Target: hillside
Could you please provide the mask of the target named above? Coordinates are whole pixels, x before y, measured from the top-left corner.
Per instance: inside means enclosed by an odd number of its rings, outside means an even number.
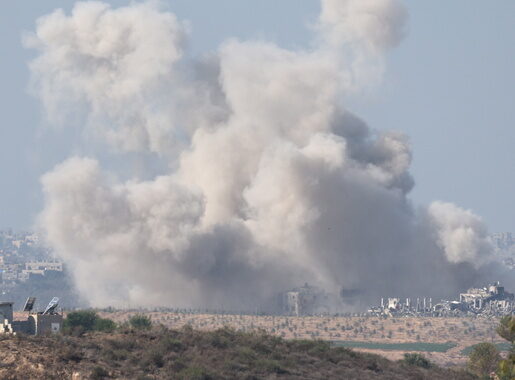
[[[475,379],[466,373],[435,367],[427,369],[399,362],[394,362],[372,354],[358,353],[342,347],[332,348],[325,341],[287,340],[262,333],[242,333],[226,328],[208,332],[197,331],[187,327],[180,330],[172,330],[162,327],[156,327],[146,331],[122,329],[114,333],[89,333],[79,337],[58,335],[45,337],[11,336],[0,336],[0,379],[71,379],[99,379],[106,378],[129,379],[338,379],[459,379]]]
[[[196,330],[211,331],[227,326],[239,331],[249,332],[262,329],[270,334],[288,339],[317,339],[336,342],[366,342],[378,346],[382,345],[411,344],[431,346],[446,345],[447,351],[432,350],[423,354],[441,367],[464,367],[469,358],[461,352],[474,344],[486,341],[502,343],[503,339],[496,334],[495,329],[499,322],[499,318],[458,318],[424,317],[381,318],[372,316],[351,317],[347,316],[305,316],[301,317],[283,316],[193,313],[164,311],[145,312],[139,311],[113,310],[98,313],[102,317],[111,319],[118,323],[124,323],[133,315],[142,313],[151,318],[152,322],[176,329],[189,324]],[[373,352],[387,357],[392,360],[401,359],[406,351],[402,350],[382,350],[374,349]],[[356,350],[362,351],[366,348],[355,347]]]

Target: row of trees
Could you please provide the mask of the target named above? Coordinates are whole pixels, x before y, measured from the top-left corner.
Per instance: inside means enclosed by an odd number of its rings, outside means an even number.
[[[152,324],[151,319],[147,316],[140,314],[133,315],[126,323],[119,325],[112,320],[107,318],[101,318],[94,310],[82,310],[80,311],[70,312],[64,321],[63,326],[64,333],[79,335],[89,331],[112,332],[121,327],[130,327],[136,329],[149,329]]]
[[[485,379],[508,380],[515,380],[515,316],[507,316],[502,318],[496,331],[499,336],[511,343],[511,348],[506,358],[502,359],[498,349],[493,343],[481,343],[475,346],[469,356],[469,369],[481,378]]]

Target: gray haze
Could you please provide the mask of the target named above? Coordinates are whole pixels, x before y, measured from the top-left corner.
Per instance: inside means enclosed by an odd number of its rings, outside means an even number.
[[[194,59],[185,57],[189,26],[153,2],[114,8],[100,2],[77,3],[69,16],[59,10],[38,20],[36,31],[25,39],[26,46],[39,52],[30,66],[33,77],[31,87],[43,104],[50,123],[63,132],[72,126],[85,142],[135,162],[128,174],[105,166],[101,157],[73,156],[42,177],[45,207],[38,220],[49,244],[71,268],[78,287],[93,305],[162,305],[248,309],[269,307],[276,293],[309,281],[337,294],[341,289],[360,289],[365,300],[388,294],[446,296],[473,284],[503,277],[488,260],[491,249],[481,217],[449,203],[435,202],[425,209],[413,206],[408,196],[415,183],[409,172],[412,155],[407,137],[397,132],[377,133],[347,109],[345,100],[382,80],[384,54],[400,42],[405,33],[406,11],[396,0],[322,0],[321,14],[314,28],[311,49],[290,51],[263,40],[242,41],[228,38],[215,53]],[[165,168],[155,177],[156,167]]]

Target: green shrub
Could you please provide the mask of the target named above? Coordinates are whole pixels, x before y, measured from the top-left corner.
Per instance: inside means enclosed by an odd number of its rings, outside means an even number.
[[[178,352],[182,350],[183,349],[183,345],[181,341],[180,340],[169,337],[165,337],[161,339],[160,344],[161,348],[165,351],[169,351]]]
[[[212,335],[211,340],[211,344],[212,346],[217,348],[224,349],[228,347],[230,342],[229,341],[226,337],[222,336],[216,332]]]
[[[69,313],[63,323],[64,330],[74,335],[80,335],[85,332],[90,331],[94,331],[111,332],[115,330],[116,326],[115,322],[109,319],[100,318],[94,310],[82,310]]]
[[[131,327],[136,329],[145,330],[149,329],[152,325],[151,319],[147,316],[141,314],[137,314],[129,318],[129,323]]]
[[[153,365],[159,368],[163,367],[165,363],[164,360],[163,353],[157,350],[153,349],[151,349],[151,350],[147,352],[143,358],[143,363],[145,367],[150,366],[148,365]]]
[[[499,336],[500,336],[506,340],[513,344],[515,344],[515,316],[506,316],[501,319],[501,320],[499,325],[496,330]]]
[[[500,357],[499,351],[496,346],[490,343],[480,343],[475,345],[472,351],[469,356],[469,361],[468,366],[471,371],[475,374],[480,377],[487,377],[491,372],[495,370],[501,358]]]
[[[509,358],[505,360],[501,360],[499,364],[497,374],[500,380],[511,380],[515,379],[515,358]]]
[[[430,361],[423,355],[418,353],[405,353],[404,356],[403,362],[409,365],[416,366],[424,368],[429,368],[431,365]]]
[[[249,347],[239,347],[237,348],[235,353],[236,353],[237,358],[246,363],[253,362],[256,358],[256,352]]]
[[[95,331],[108,332],[113,332],[116,328],[116,323],[110,319],[97,317],[97,318],[94,325],[94,329]]]
[[[98,319],[96,312],[89,310],[84,310],[80,311],[77,311],[69,313],[63,323],[64,329],[89,331],[93,330],[97,319]]]
[[[507,358],[499,362],[497,374],[500,380],[511,380],[515,379],[515,316],[506,316],[501,319],[500,324],[497,329],[497,334],[511,343],[511,347],[509,352]]]
[[[281,365],[279,361],[270,359],[258,359],[255,364],[258,369],[267,373],[285,374],[289,372]]]

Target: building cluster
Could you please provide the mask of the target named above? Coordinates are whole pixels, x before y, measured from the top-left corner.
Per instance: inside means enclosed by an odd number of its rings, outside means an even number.
[[[5,231],[0,231],[0,287],[3,294],[14,287],[21,282],[25,282],[35,275],[44,276],[50,272],[54,273],[63,271],[63,266],[61,262],[51,257],[50,252],[41,246],[38,235],[24,232],[16,233],[9,230]]]
[[[370,308],[367,313],[375,315],[404,316],[462,316],[471,315],[496,316],[509,315],[515,313],[515,298],[514,294],[507,292],[499,282],[482,288],[470,288],[467,292],[459,294],[459,300],[442,300],[434,304],[432,298],[418,298],[414,300],[410,298],[403,299],[397,298],[382,298],[380,306]]]
[[[515,271],[515,234],[508,232],[504,232],[502,233],[495,233],[490,236],[490,241],[494,249],[494,251],[497,261],[501,262],[507,267]]]

